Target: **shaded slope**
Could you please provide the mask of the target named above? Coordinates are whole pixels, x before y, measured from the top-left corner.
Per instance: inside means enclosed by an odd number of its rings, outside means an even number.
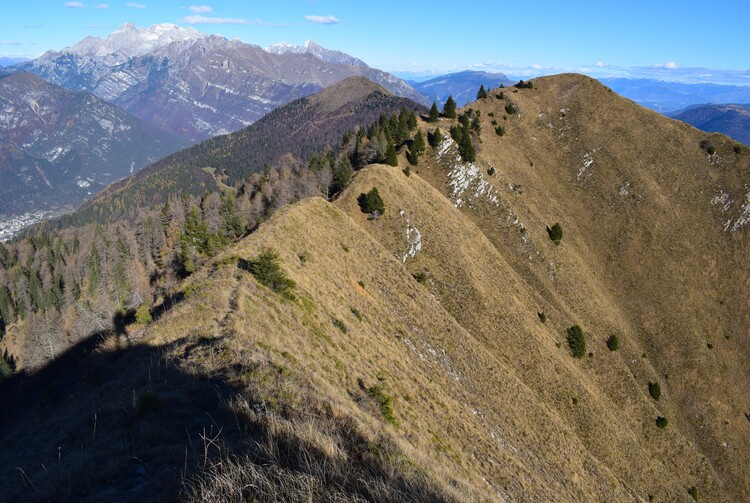
[[[145,165],[186,146],[187,142],[158,129],[87,93],[72,92],[46,82],[31,74],[22,73],[9,76],[0,80],[0,121],[3,125],[0,130],[0,213],[21,213],[57,205],[76,206],[87,196],[97,192],[107,185],[133,173]]]
[[[728,104],[724,105],[702,105],[693,107],[671,114],[672,118],[686,122],[697,128],[707,132],[717,132],[729,136],[746,145],[750,145],[750,106],[746,105]]]

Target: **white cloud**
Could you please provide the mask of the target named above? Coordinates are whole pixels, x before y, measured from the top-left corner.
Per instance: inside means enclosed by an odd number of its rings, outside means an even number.
[[[594,66],[599,68],[603,68],[608,66],[607,64],[602,61],[597,61]]]
[[[94,7],[97,9],[108,9],[109,7],[109,5],[105,3],[101,3],[97,5]]]
[[[194,25],[197,24],[235,24],[239,25],[250,24],[261,24],[261,20],[250,21],[238,18],[227,18],[211,17],[200,15],[195,15],[191,16],[187,16],[183,18],[184,22]]]
[[[68,8],[74,8],[78,9],[85,8],[85,6],[82,2],[74,1],[64,2],[64,6]]]
[[[137,2],[128,2],[126,5],[127,7],[139,9],[145,9],[146,7],[146,5],[135,3]]]
[[[0,41],[0,45],[21,45],[21,43],[20,42],[10,41]]]
[[[340,20],[334,16],[330,15],[326,16],[310,15],[306,15],[305,18],[309,22],[317,24],[336,24],[340,23]]]
[[[537,64],[533,64],[532,63],[531,68],[535,70],[539,70],[542,69],[542,66]]]
[[[189,6],[187,9],[195,14],[209,13],[213,13],[213,8],[207,5],[202,5],[200,6]]]

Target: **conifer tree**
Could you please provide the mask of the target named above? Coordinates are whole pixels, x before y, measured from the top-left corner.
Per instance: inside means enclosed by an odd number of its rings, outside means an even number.
[[[12,315],[12,311],[13,303],[9,289],[3,284],[0,288],[0,317],[5,320],[9,323],[13,321]]]
[[[482,84],[480,87],[477,93],[477,99],[482,99],[487,97],[487,92]]]
[[[389,142],[386,151],[386,155],[385,164],[392,166],[398,166],[398,161],[397,154],[395,148],[393,144]]]
[[[474,162],[476,159],[476,153],[473,144],[472,140],[471,133],[468,128],[461,128],[461,138],[459,142],[459,151],[461,156],[464,161],[469,162]]]
[[[428,139],[431,146],[434,147],[438,146],[441,142],[442,142],[443,138],[442,134],[439,128],[436,128],[434,132],[430,135],[428,135]]]
[[[418,155],[424,153],[426,148],[424,137],[421,130],[418,130],[414,137],[412,145],[412,150]]]
[[[101,259],[97,248],[94,243],[92,243],[89,255],[88,266],[88,291],[89,297],[93,299],[96,295],[101,278]]]
[[[335,194],[341,192],[349,182],[353,174],[353,171],[351,163],[348,157],[345,155],[337,165],[332,178],[330,189],[330,194]]]
[[[428,122],[433,123],[437,122],[439,119],[439,112],[437,106],[435,102],[433,102],[432,106],[429,112],[428,121]]]
[[[408,151],[407,152],[407,160],[411,165],[416,166],[418,165],[418,153],[413,148]]]
[[[446,101],[443,108],[443,115],[448,118],[452,119],[456,119],[456,103],[451,94]]]

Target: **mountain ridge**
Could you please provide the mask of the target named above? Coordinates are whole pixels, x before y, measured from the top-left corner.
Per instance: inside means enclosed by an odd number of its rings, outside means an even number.
[[[418,120],[415,127],[432,142],[415,157],[416,135],[396,154],[396,167],[374,164],[356,172],[337,199],[308,198],[267,215],[254,232],[228,245],[170,286],[170,297],[145,307],[153,322],[118,321],[110,333],[92,332],[98,349],[64,360],[95,364],[90,390],[50,390],[48,381],[37,384],[48,400],[30,400],[20,410],[41,420],[9,431],[1,427],[3,466],[24,468],[35,489],[11,476],[0,478],[3,492],[19,499],[31,494],[72,494],[92,502],[105,490],[121,493],[137,485],[142,496],[163,497],[182,481],[193,498],[248,499],[263,493],[279,500],[432,501],[688,501],[691,495],[718,502],[741,501],[750,489],[743,467],[750,456],[749,389],[746,367],[750,336],[748,248],[750,241],[750,154],[723,135],[707,133],[639,106],[588,77],[567,74],[533,80],[533,86],[491,91],[459,112],[459,119]],[[103,226],[137,257],[133,287],[148,292],[149,278],[161,276],[149,261],[168,263],[183,255],[202,225],[221,226],[216,195],[183,205],[175,197],[140,229]],[[91,232],[70,228],[48,237],[48,247],[80,238],[83,255],[123,253]],[[2,258],[18,256],[14,273],[47,253],[41,233],[33,238],[42,248],[20,244]],[[87,485],[70,483],[80,460],[87,460]],[[384,205],[375,215],[363,208],[374,188]],[[572,350],[572,327],[578,327],[586,347],[581,356]],[[109,421],[93,441],[91,417]],[[60,417],[74,418],[67,432],[52,427]],[[22,324],[13,323],[6,341],[22,337]],[[45,470],[40,465],[56,448],[59,458]],[[550,231],[555,221],[565,231],[553,241]],[[111,482],[112,465],[125,474]],[[436,126],[445,134],[439,142],[433,136]],[[101,284],[94,300],[108,294]],[[84,281],[83,299],[93,298]],[[12,283],[14,299],[23,293]]]
[[[349,76],[364,75],[394,93],[420,102],[425,99],[405,82],[385,72],[368,67],[326,62],[311,52],[275,54],[264,51],[261,47],[213,35],[205,36],[194,31],[165,24],[143,30],[128,24],[110,36],[112,43],[93,38],[58,53],[47,53],[38,59],[10,67],[16,71],[27,71],[68,89],[88,91],[119,106],[132,114],[158,127],[193,141],[200,141],[219,134],[225,134],[244,128],[281,104],[312,94]],[[318,54],[335,54],[323,49],[316,45]]]

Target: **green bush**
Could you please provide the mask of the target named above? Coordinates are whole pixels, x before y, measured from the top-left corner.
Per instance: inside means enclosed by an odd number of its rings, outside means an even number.
[[[567,342],[572,355],[574,357],[579,359],[584,357],[586,353],[586,347],[585,336],[582,329],[578,324],[570,327],[566,330],[567,338]]]
[[[616,335],[613,335],[608,338],[606,342],[607,346],[610,351],[617,351],[619,348],[619,341]]]
[[[135,320],[138,324],[145,325],[152,323],[153,319],[149,310],[148,306],[144,303],[139,306],[135,313]]]
[[[733,146],[733,152],[736,154],[740,154],[742,150],[742,146],[738,144]]]
[[[495,129],[496,134],[499,136],[504,136],[505,132],[505,128],[502,126],[496,126]]]
[[[547,318],[545,313],[542,311],[537,313],[538,317],[541,322],[542,323],[546,323]]]
[[[514,104],[510,103],[507,103],[504,108],[507,114],[512,115],[516,114],[517,112],[517,108]]]
[[[563,237],[563,229],[559,223],[555,223],[551,228],[547,226],[547,231],[550,238],[556,245],[559,245]]]
[[[360,194],[357,199],[359,205],[362,212],[371,214],[377,211],[382,215],[384,212],[384,202],[381,196],[380,196],[377,188],[372,188],[369,192]]]
[[[426,282],[428,278],[426,273],[421,271],[419,272],[413,275],[413,276],[418,283],[422,284],[426,283]]]
[[[295,298],[293,291],[296,285],[294,281],[287,277],[280,266],[280,259],[278,253],[269,249],[264,249],[255,259],[251,260],[240,259],[238,266],[242,269],[251,273],[260,283],[287,298],[291,300]]]
[[[656,424],[659,428],[663,429],[667,427],[668,425],[668,419],[664,417],[660,416],[658,416],[656,420]]]
[[[367,393],[377,404],[383,418],[388,422],[396,426],[397,422],[395,416],[392,397],[386,394],[384,382],[381,381],[376,384],[368,388],[367,389]]]
[[[348,333],[349,329],[348,328],[343,321],[340,320],[336,318],[333,318],[332,322],[334,326],[344,334]]]
[[[650,395],[654,400],[659,401],[661,395],[661,391],[660,386],[658,382],[649,382],[648,385],[648,390]]]

